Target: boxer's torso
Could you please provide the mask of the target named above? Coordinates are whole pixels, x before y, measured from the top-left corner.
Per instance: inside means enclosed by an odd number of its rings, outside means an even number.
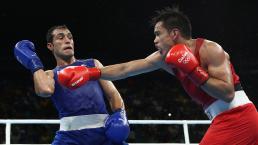
[[[84,65],[88,67],[93,67],[95,66],[94,61],[93,59],[88,59],[86,60],[78,60],[72,64],[62,67],[57,67],[53,70],[55,83],[55,90],[51,98],[53,102],[59,113],[59,118],[70,116],[86,115],[93,114],[107,114],[106,105],[105,106],[104,95],[102,89],[98,81],[90,81],[79,88],[72,90],[65,87],[59,84],[57,77],[57,73],[61,70],[68,66],[77,66]]]
[[[217,100],[209,95],[204,91],[200,88],[195,85],[187,76],[185,73],[180,70],[175,68],[171,68],[171,66],[170,66],[166,65],[168,66],[162,68],[166,70],[177,77],[180,82],[185,90],[192,99],[199,104],[200,104],[205,108],[207,107],[215,101]],[[200,61],[199,51],[202,46],[203,42],[204,44],[204,39],[198,38],[193,41],[195,41],[193,49],[192,48],[193,53],[203,68],[205,68],[205,64]],[[232,65],[230,63],[233,79],[233,80],[235,87],[236,90],[242,89],[240,83],[238,75],[236,74]]]

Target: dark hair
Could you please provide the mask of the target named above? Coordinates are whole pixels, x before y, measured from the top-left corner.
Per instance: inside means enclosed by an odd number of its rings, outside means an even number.
[[[55,25],[57,26],[52,26],[52,27],[48,29],[46,36],[46,39],[47,43],[51,43],[53,40],[53,34],[52,34],[54,30],[59,29],[67,29],[69,28],[65,25]]]
[[[151,22],[154,27],[157,22],[163,22],[163,26],[169,31],[173,29],[174,28],[178,28],[181,32],[182,36],[188,39],[192,37],[192,29],[190,21],[188,17],[181,12],[180,12],[178,7],[172,7],[174,8],[167,7],[163,9],[155,12],[158,13],[153,17]]]

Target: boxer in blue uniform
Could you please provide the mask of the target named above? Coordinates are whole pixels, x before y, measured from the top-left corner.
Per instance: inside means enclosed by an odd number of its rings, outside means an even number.
[[[95,77],[97,80],[99,74],[97,68],[103,67],[99,60],[93,59],[77,60],[74,55],[74,43],[72,35],[69,29],[64,25],[51,27],[48,31],[47,36],[47,46],[49,50],[51,50],[56,60],[57,66],[52,70],[45,71],[42,63],[36,53],[34,44],[28,40],[24,40],[20,41],[15,45],[14,52],[16,59],[26,68],[32,72],[34,81],[35,91],[40,97],[51,97],[52,100],[59,114],[60,122],[60,128],[57,132],[52,145],[124,145],[129,134],[130,130],[124,107],[123,101],[119,93],[111,81],[94,80]],[[91,70],[92,74],[89,83],[84,82],[89,81],[84,78],[78,79],[74,82],[70,79],[77,76],[79,76],[85,66]],[[103,96],[106,96],[110,104],[113,113],[109,116]]]

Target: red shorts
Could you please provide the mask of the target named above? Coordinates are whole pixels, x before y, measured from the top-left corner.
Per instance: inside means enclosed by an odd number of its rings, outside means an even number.
[[[255,104],[250,103],[249,104],[243,105],[224,112],[215,117],[203,138],[201,141],[200,145],[258,145],[258,113],[254,105]]]

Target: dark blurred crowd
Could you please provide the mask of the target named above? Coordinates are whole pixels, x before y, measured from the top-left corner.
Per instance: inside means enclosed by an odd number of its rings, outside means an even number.
[[[147,75],[142,75],[114,82],[125,102],[127,114],[129,120],[147,120],[152,119],[157,120],[207,120],[207,118],[203,112],[202,107],[193,102],[183,89],[177,80],[161,71],[158,71]],[[0,119],[57,119],[58,117],[57,113],[51,101],[51,99],[38,97],[34,92],[33,83],[32,78],[30,79],[17,81],[17,83],[12,83],[12,81],[8,81],[2,80],[0,84],[1,89],[0,106]],[[149,143],[153,142],[160,143],[184,143],[183,125],[135,125],[131,124],[131,133],[128,142],[133,143]],[[12,125],[11,143],[50,143],[59,127],[58,125]],[[209,125],[189,125],[190,140],[193,144],[199,142]],[[5,125],[0,124],[0,144],[5,142]]]

